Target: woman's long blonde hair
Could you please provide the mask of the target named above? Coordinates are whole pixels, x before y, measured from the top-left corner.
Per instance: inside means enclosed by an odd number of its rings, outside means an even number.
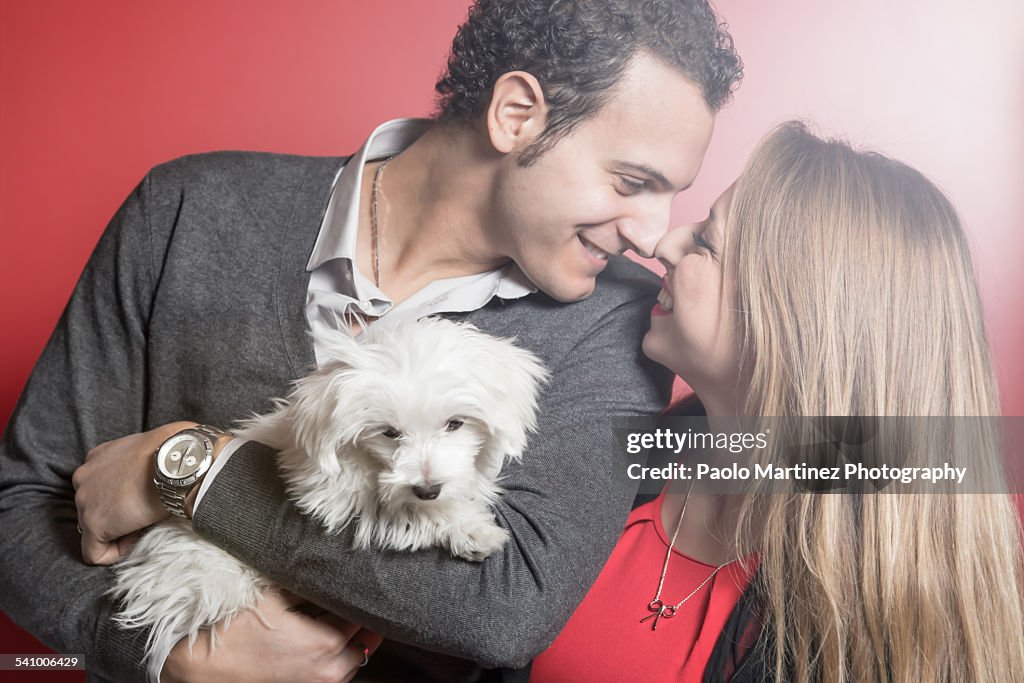
[[[996,416],[1000,409],[968,247],[956,212],[939,190],[915,169],[877,154],[856,151],[843,142],[821,140],[793,121],[778,128],[756,150],[738,184],[729,216],[724,248],[727,275],[736,283],[736,304],[748,390],[745,414],[767,416]],[[1021,537],[1018,513],[1007,494],[817,494],[748,496],[741,510],[737,545],[760,550],[756,589],[762,600],[762,618],[775,635],[774,666],[779,680],[842,682],[881,681],[1024,682],[1024,632]],[[1000,462],[997,438],[976,445],[991,462]],[[988,475],[1000,478],[998,465]]]

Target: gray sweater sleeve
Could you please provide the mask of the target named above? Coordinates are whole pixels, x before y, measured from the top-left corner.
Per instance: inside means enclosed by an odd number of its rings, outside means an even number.
[[[342,616],[408,644],[478,662],[485,667],[522,667],[554,639],[597,575],[620,534],[635,490],[628,482],[622,452],[612,437],[612,418],[618,415],[652,414],[663,408],[671,378],[642,358],[639,342],[647,328],[651,299],[636,296],[592,322],[592,331],[554,362],[553,377],[540,405],[540,425],[520,463],[505,469],[505,492],[496,507],[498,522],[510,531],[512,539],[503,551],[478,564],[455,559],[442,550],[402,553],[352,550],[350,530],[334,536],[325,533],[315,522],[299,514],[287,499],[275,469],[273,451],[254,443],[234,455],[209,488],[193,523],[198,532],[301,595]]]
[[[89,448],[117,436],[142,430],[143,362],[145,351],[145,323],[152,285],[152,253],[145,212],[148,178],[132,193],[114,217],[90,259],[61,318],[23,392],[0,445],[0,585],[0,606],[13,620],[59,652],[84,654],[88,667],[116,680],[145,680],[140,664],[144,634],[112,633],[102,638],[97,631],[110,621],[112,603],[103,596],[109,581],[109,569],[82,564],[71,476]]]

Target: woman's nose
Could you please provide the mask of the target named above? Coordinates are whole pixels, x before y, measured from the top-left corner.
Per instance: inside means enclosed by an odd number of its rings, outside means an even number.
[[[672,268],[679,262],[686,253],[687,246],[692,240],[693,225],[683,225],[669,230],[661,239],[655,248],[655,257],[667,268]]]

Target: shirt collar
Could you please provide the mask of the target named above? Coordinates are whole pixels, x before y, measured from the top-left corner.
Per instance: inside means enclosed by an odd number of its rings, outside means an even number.
[[[427,119],[404,118],[385,122],[374,130],[363,145],[338,172],[326,212],[314,247],[306,267],[307,271],[312,271],[331,259],[346,259],[354,263],[359,217],[359,201],[363,171],[367,161],[398,154],[409,146],[427,130],[432,122]]]

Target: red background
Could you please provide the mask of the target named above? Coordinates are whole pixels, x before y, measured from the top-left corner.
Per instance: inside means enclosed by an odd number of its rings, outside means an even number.
[[[466,12],[467,0],[391,0],[369,3],[306,0],[301,3],[217,0],[75,2],[70,0],[0,1],[0,329],[5,330],[0,371],[0,424],[4,424],[96,240],[115,209],[151,166],[183,154],[218,149],[242,149],[325,155],[350,154],[377,123],[392,117],[430,114],[433,82],[443,67],[449,41]],[[814,0],[783,0],[767,3],[721,0],[716,7],[728,19],[748,73],[734,103],[723,112],[699,182],[678,201],[674,218],[679,222],[702,218],[716,195],[737,175],[752,145],[774,123],[795,116],[812,117],[827,131],[870,143],[921,168],[947,191],[965,218],[974,251],[1006,414],[1024,414],[1024,345],[1023,192],[1024,126],[1024,5],[1012,0],[821,3]],[[46,650],[0,616],[0,652],[21,653]],[[83,674],[21,674],[17,680],[84,680]]]

